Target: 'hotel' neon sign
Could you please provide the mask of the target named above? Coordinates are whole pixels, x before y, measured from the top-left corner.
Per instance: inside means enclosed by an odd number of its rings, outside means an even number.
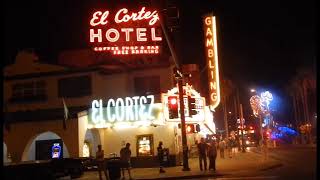
[[[209,15],[204,17],[204,25],[205,45],[206,55],[208,71],[209,91],[210,98],[209,99],[209,106],[212,111],[219,105],[220,101],[220,88],[219,79],[218,60],[217,41],[216,24],[216,20],[215,16]]]
[[[98,11],[94,12],[91,18],[90,23],[91,27],[89,31],[90,35],[90,43],[93,43],[100,46],[93,47],[95,51],[110,51],[114,54],[120,55],[133,54],[159,54],[159,46],[156,45],[156,43],[162,41],[162,37],[160,36],[159,32],[156,27],[159,26],[159,16],[157,11],[146,11],[144,6],[137,12],[129,12],[129,9],[123,8],[117,11],[114,16],[110,18],[111,14],[110,11]],[[147,42],[152,43],[146,45]],[[109,20],[113,18],[113,21]]]

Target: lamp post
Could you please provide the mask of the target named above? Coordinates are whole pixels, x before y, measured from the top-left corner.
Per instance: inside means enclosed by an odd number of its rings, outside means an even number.
[[[241,130],[241,137],[242,141],[241,139],[242,143],[242,152],[244,153],[245,152],[245,148],[244,135],[244,122],[243,113],[242,104],[240,104],[240,116]]]

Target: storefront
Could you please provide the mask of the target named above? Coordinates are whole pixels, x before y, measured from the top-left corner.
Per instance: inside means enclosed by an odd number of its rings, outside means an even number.
[[[119,156],[120,149],[127,143],[131,143],[132,159],[132,163],[133,167],[148,167],[157,165],[157,147],[160,141],[164,143],[164,148],[168,148],[169,152],[169,160],[168,165],[178,165],[181,161],[182,148],[181,139],[180,118],[169,119],[168,97],[177,95],[177,88],[173,88],[166,93],[162,93],[161,102],[155,103],[153,95],[128,97],[113,99],[114,98],[93,100],[91,108],[86,111],[78,113],[79,131],[79,135],[83,136],[83,140],[79,143],[79,147],[85,148],[80,152],[91,152],[90,156],[95,156],[93,148],[88,151],[88,141],[83,133],[94,130],[99,134],[101,144],[104,150],[106,158],[114,156]],[[213,121],[212,113],[205,104],[205,99],[190,86],[184,86],[185,93],[186,119],[188,144],[191,152],[193,144],[202,137],[215,133],[215,125]],[[194,97],[196,101],[197,114],[189,116],[188,101],[187,103],[188,96]],[[88,156],[88,154],[83,154],[83,156]]]

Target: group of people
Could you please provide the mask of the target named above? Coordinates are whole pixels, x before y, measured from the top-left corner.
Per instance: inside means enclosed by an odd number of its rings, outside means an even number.
[[[209,144],[205,142],[205,140],[206,139],[202,138],[200,139],[200,143],[197,144],[198,149],[199,161],[199,166],[201,171],[203,171],[203,164],[204,166],[204,170],[207,170],[207,156],[209,159],[209,170],[216,170],[216,165],[217,149],[217,145],[215,141],[211,141]]]
[[[123,180],[125,176],[125,170],[127,170],[128,171],[129,179],[132,179],[130,170],[131,166],[130,161],[131,156],[130,143],[126,143],[125,147],[123,147],[120,151],[121,169]],[[98,150],[96,153],[96,160],[98,168],[99,175],[99,179],[102,180],[102,171],[103,171],[107,180],[109,180],[109,177],[104,158],[104,150],[102,150],[102,146],[100,145],[98,145]]]
[[[236,140],[231,137],[225,140],[222,137],[217,143],[215,139],[210,141],[212,142],[206,143],[204,138],[200,138],[200,143],[196,142],[198,150],[199,160],[199,166],[201,171],[203,171],[203,167],[204,165],[204,170],[207,170],[207,157],[209,160],[209,170],[216,170],[216,162],[217,152],[218,150],[220,154],[220,158],[224,159],[225,157],[225,149],[228,149],[229,158],[230,158],[234,157],[236,149]]]
[[[123,147],[120,151],[121,170],[123,180],[125,177],[125,170],[127,170],[128,171],[129,179],[132,179],[131,172],[130,173],[131,165],[131,156],[130,143],[126,143],[125,147]],[[106,164],[104,158],[104,150],[102,150],[102,146],[100,145],[98,145],[98,150],[96,153],[96,159],[98,167],[99,176],[100,180],[102,180],[102,171],[103,171],[106,177],[106,179],[109,179],[109,176],[107,171]],[[157,152],[159,163],[159,172],[161,173],[165,173],[165,170],[163,169],[164,163],[164,154],[163,143],[161,140],[157,148]]]
[[[216,165],[217,151],[219,150],[221,158],[225,158],[225,149],[227,148],[229,151],[229,157],[231,158],[235,150],[235,146],[234,142],[232,138],[226,140],[222,139],[218,142],[214,140],[210,141],[209,143],[205,142],[205,138],[200,138],[200,143],[196,143],[198,149],[199,161],[199,166],[201,171],[207,170],[207,157],[209,160],[209,170],[216,171]],[[131,165],[131,156],[130,143],[126,143],[125,147],[120,150],[121,170],[123,179],[125,176],[125,170],[129,171],[128,172],[129,178],[132,179],[131,172],[130,173]],[[96,154],[96,158],[98,166],[99,176],[101,180],[102,178],[101,171],[104,171],[106,177],[108,180],[108,173],[106,169],[104,158],[104,152],[102,149],[101,145],[98,145],[98,150]],[[164,153],[163,142],[160,141],[157,149],[157,153],[159,164],[159,173],[165,173],[164,166]]]

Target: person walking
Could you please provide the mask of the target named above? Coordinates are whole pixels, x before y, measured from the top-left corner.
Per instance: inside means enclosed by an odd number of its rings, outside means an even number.
[[[198,143],[198,149],[199,161],[199,165],[201,172],[203,169],[202,162],[203,160],[204,165],[204,169],[207,170],[207,161],[206,156],[207,158],[207,152],[208,146],[205,142],[204,138],[201,138],[200,141],[200,143]]]
[[[105,164],[104,155],[104,150],[102,150],[102,146],[100,145],[98,145],[98,151],[96,153],[96,161],[98,166],[99,178],[101,180],[102,180],[102,176],[101,171],[104,171],[104,173],[106,177],[107,180],[109,179],[108,176]]]
[[[213,170],[216,171],[216,161],[217,153],[217,149],[216,145],[217,146],[215,141],[211,141],[210,146],[209,144],[208,150],[209,166],[209,170]]]
[[[161,142],[160,140],[158,147],[157,146],[157,151],[159,163],[159,169],[160,167],[159,172],[161,173],[165,173],[165,170],[163,168],[164,151],[162,146],[163,144],[162,140]]]
[[[220,156],[223,160],[224,158],[224,152],[226,145],[225,141],[223,140],[225,139],[221,139],[218,146],[219,146]]]
[[[121,169],[122,173],[122,179],[125,179],[125,169],[127,169],[129,177],[129,179],[132,179],[130,170],[131,166],[131,161],[130,163],[131,156],[130,143],[126,143],[126,146],[121,149],[120,152],[120,159],[122,163]]]
[[[238,142],[235,137],[232,137],[232,156],[235,157],[237,150],[238,145],[239,147]]]
[[[229,158],[232,158],[232,150],[233,146],[232,148],[233,145],[231,137],[229,137],[227,141],[227,146],[228,150]]]

